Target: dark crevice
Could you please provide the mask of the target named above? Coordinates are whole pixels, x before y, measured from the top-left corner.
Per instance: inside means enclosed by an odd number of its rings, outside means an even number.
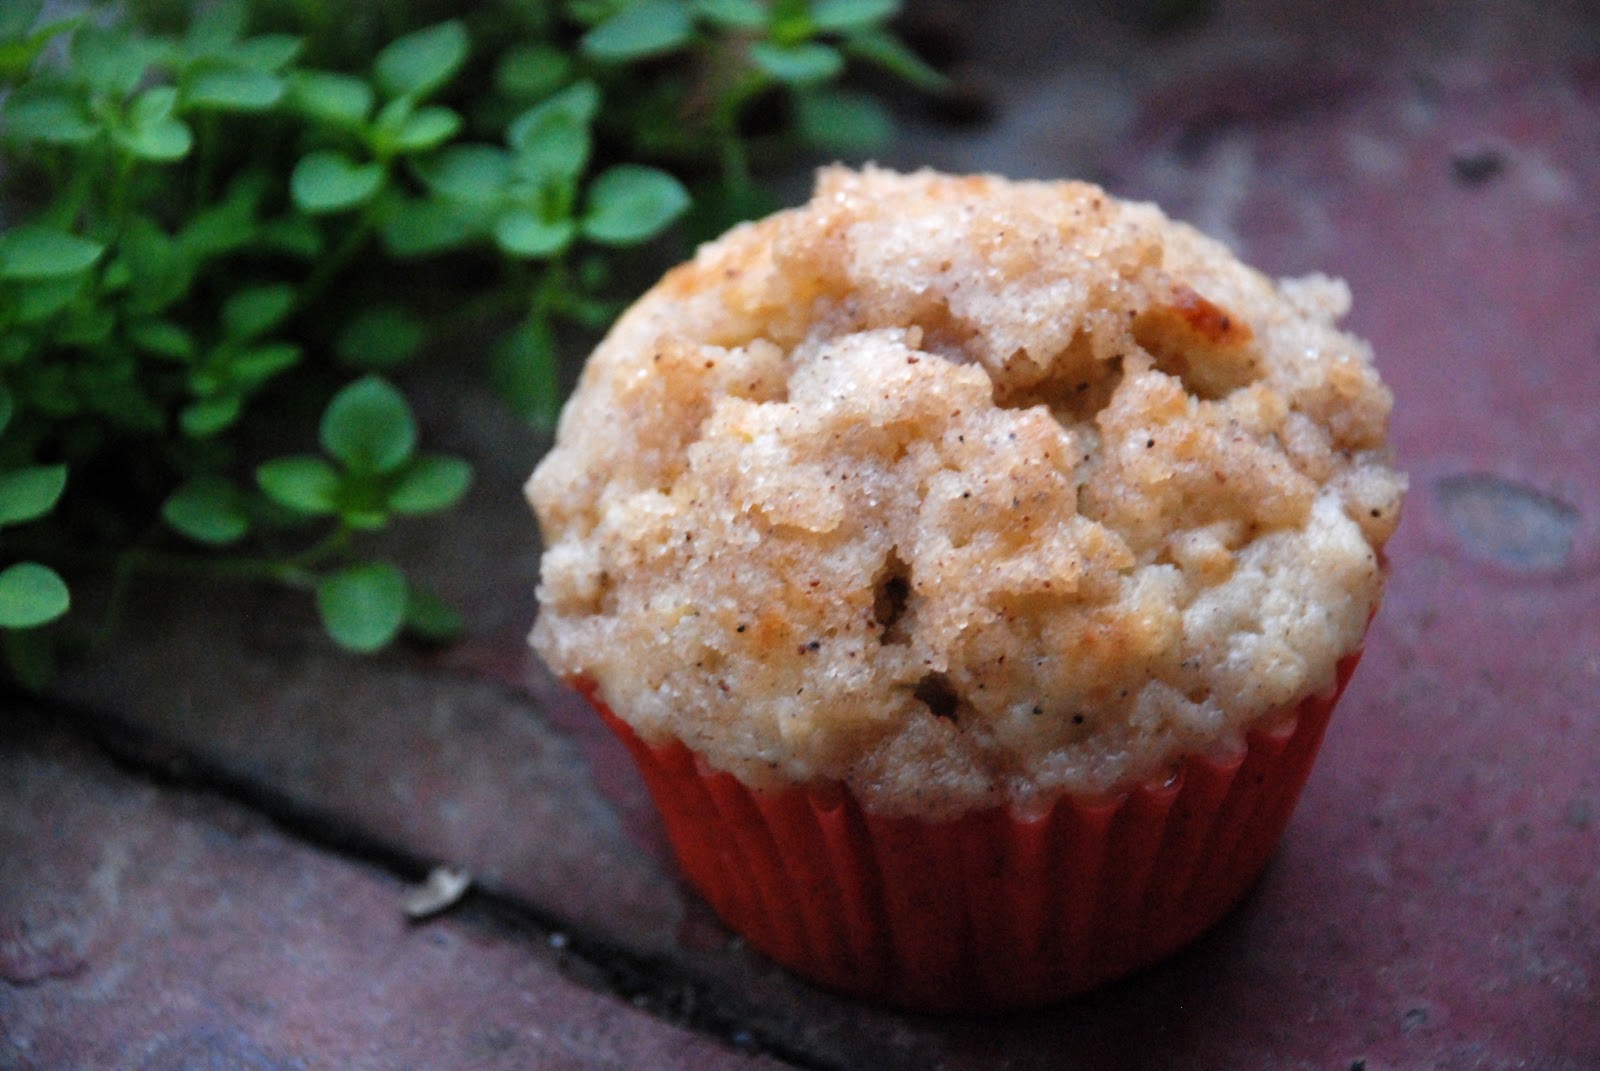
[[[1025,410],[1042,404],[1064,426],[1089,423],[1110,401],[1122,382],[1123,370],[1123,354],[1113,354],[1105,359],[1096,356],[1089,336],[1080,329],[1061,352],[1052,355],[1041,370],[1010,377],[1011,387],[995,390],[995,405],[1010,410]],[[1025,359],[1020,353],[1012,363]]]
[[[966,704],[946,674],[935,672],[926,675],[919,681],[912,694],[936,717],[958,722]]]
[[[1091,422],[1099,412],[1108,406],[1123,377],[1123,358],[1118,354],[1104,360],[1096,359],[1089,351],[1089,340],[1081,334],[1074,338],[1065,351],[1049,361],[1049,374],[1040,381],[997,395],[995,402],[1003,408],[1024,409],[1043,404],[1061,424],[1068,426]]]
[[[880,642],[886,645],[903,645],[909,642],[909,636],[903,625],[911,590],[910,566],[901,559],[896,551],[891,550],[874,580],[874,594],[873,611],[875,620],[881,628]]]
[[[800,1049],[763,1024],[773,1016],[725,986],[695,977],[668,961],[645,956],[577,932],[562,920],[499,891],[476,884],[449,913],[452,921],[528,943],[532,954],[554,958],[563,975],[592,990],[607,994],[678,1026],[715,1039],[740,1053],[765,1056],[808,1071],[834,1071],[843,1064]],[[352,863],[381,871],[411,886],[423,881],[439,860],[427,858],[376,836],[354,824],[214,762],[193,755],[155,733],[107,714],[36,696],[23,696],[0,684],[0,708],[16,713],[29,707],[41,713],[40,723],[69,731],[93,747],[117,769],[166,791],[214,796],[257,813],[291,839]]]

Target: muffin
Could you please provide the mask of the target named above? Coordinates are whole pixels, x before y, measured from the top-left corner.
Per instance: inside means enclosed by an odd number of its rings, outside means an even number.
[[[1344,284],[1320,275],[1274,283],[1192,228],[1087,184],[824,169],[809,204],[732,230],[667,275],[624,314],[590,358],[527,492],[545,537],[533,646],[555,672],[585,692],[637,759],[686,875],[734,930],[790,968],[833,987],[911,1008],[986,1010],[1044,1003],[1100,984],[1162,958],[1209,927],[1250,887],[1282,833],[1383,589],[1382,547],[1396,525],[1404,486],[1385,445],[1391,399],[1364,344],[1336,326],[1350,304]]]

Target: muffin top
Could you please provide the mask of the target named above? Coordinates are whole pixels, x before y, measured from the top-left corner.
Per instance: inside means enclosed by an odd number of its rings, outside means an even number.
[[[1272,283],[1192,228],[1091,185],[825,169],[809,204],[732,230],[666,276],[622,317],[591,357],[527,492],[546,536],[533,645],[559,675],[594,683],[601,699],[653,745],[676,739],[754,787],[841,781],[874,811],[939,818],[995,804],[1036,812],[1061,791],[1110,792],[1166,771],[1184,755],[1241,748],[1244,730],[1332,684],[1336,662],[1359,645],[1383,586],[1378,551],[1395,527],[1404,483],[1385,450],[1390,398],[1362,342],[1335,327],[1350,301],[1344,284],[1321,276]]]

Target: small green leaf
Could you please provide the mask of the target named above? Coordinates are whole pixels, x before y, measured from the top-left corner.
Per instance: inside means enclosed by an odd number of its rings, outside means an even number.
[[[236,542],[248,533],[251,521],[237,489],[225,479],[212,477],[193,480],[179,488],[161,506],[161,517],[173,530],[195,541],[214,546],[221,546]]]
[[[286,254],[308,260],[316,258],[323,252],[324,244],[321,233],[312,219],[298,212],[289,212],[277,218],[262,223],[256,233],[257,240],[263,249]]]
[[[236,112],[255,112],[267,110],[277,104],[284,96],[285,86],[281,78],[265,71],[249,68],[208,67],[195,72],[185,80],[183,98],[186,105],[195,109]]]
[[[130,35],[125,31],[88,25],[73,35],[71,45],[72,69],[80,74],[94,92],[119,100],[127,96],[141,83],[148,68],[159,56],[160,46]]]
[[[446,147],[419,170],[424,183],[438,196],[469,203],[483,203],[497,200],[503,196],[511,171],[511,157],[505,150],[489,145],[463,144]]]
[[[422,97],[445,83],[455,74],[467,57],[469,42],[467,32],[460,21],[452,20],[413,32],[389,44],[376,57],[374,71],[378,84],[391,97],[405,96]]]
[[[30,324],[42,322],[64,311],[85,292],[86,275],[80,273],[54,278],[28,281],[18,284],[15,306],[12,311],[18,324]],[[101,287],[108,292],[113,289],[108,278]]]
[[[866,95],[842,90],[798,94],[795,102],[797,131],[808,143],[820,149],[838,154],[864,154],[882,146],[891,137],[893,126],[892,119],[876,99]]]
[[[899,0],[812,0],[809,13],[812,24],[819,31],[842,31],[859,29],[883,22],[895,16],[901,6]]]
[[[532,212],[522,209],[514,209],[501,216],[494,228],[495,243],[504,252],[514,257],[527,258],[547,257],[564,250],[571,242],[578,228],[570,218],[548,223]]]
[[[348,367],[375,370],[392,368],[409,361],[420,348],[424,335],[422,327],[416,318],[399,304],[385,303],[364,307],[343,326],[335,342],[335,351],[340,361]]]
[[[34,562],[19,562],[0,572],[0,628],[25,629],[45,624],[65,614],[70,606],[70,592],[58,573],[48,567]]]
[[[369,201],[383,184],[384,168],[378,163],[358,164],[343,153],[333,150],[317,150],[302,158],[295,167],[290,177],[290,190],[295,204],[305,212],[319,214],[348,210]]]
[[[458,458],[438,455],[426,455],[417,458],[405,469],[389,493],[387,501],[389,508],[397,513],[416,514],[437,512],[453,506],[465,493],[472,481],[472,468],[467,462]]]
[[[264,34],[249,38],[232,46],[228,51],[228,57],[241,66],[270,73],[277,73],[296,59],[302,50],[304,43],[302,38],[287,34]]]
[[[317,603],[325,629],[331,638],[342,647],[356,652],[371,652],[384,647],[397,635],[404,621],[408,600],[408,585],[403,573],[390,563],[369,562],[348,567],[323,579],[317,587]]]
[[[256,216],[262,193],[261,184],[248,182],[248,173],[231,186],[226,196],[219,202],[200,209],[193,214],[178,236],[181,254],[196,262],[228,254],[246,248],[255,240],[257,232]]]
[[[299,111],[332,124],[353,126],[364,123],[374,107],[375,95],[370,85],[356,77],[340,73],[301,69],[292,75],[289,84],[290,101]]]
[[[173,115],[178,92],[173,86],[154,86],[139,94],[129,108],[126,127],[113,129],[112,134],[117,143],[137,157],[160,162],[175,161],[187,155],[193,143],[192,133],[188,125]]]
[[[541,320],[528,320],[511,331],[492,352],[490,366],[491,381],[502,398],[518,415],[539,426],[548,428],[554,425],[560,402],[560,394],[554,338],[548,324]]]
[[[389,101],[380,108],[368,131],[368,141],[375,157],[383,159],[393,154],[393,144],[401,127],[416,109],[417,105],[415,98],[403,96]]]
[[[817,42],[806,42],[784,46],[762,41],[751,46],[750,55],[756,66],[781,83],[793,86],[813,85],[836,77],[843,70],[843,59],[837,49]]]
[[[337,512],[341,480],[337,471],[323,458],[311,454],[272,459],[256,469],[256,481],[261,490],[274,502],[298,513],[321,516]]]
[[[461,115],[450,109],[440,106],[429,106],[417,110],[406,118],[394,135],[393,145],[397,151],[405,153],[417,153],[434,149],[456,135],[462,127]]]
[[[219,347],[210,353],[203,365],[192,371],[188,378],[189,390],[198,397],[206,397],[219,393],[227,381],[225,373],[233,355],[231,347]]]
[[[142,159],[158,162],[170,162],[184,158],[191,149],[193,142],[192,130],[182,121],[171,117],[147,124],[113,132],[113,139],[131,154]]]
[[[351,493],[348,500],[341,503],[339,514],[340,521],[347,527],[356,531],[378,531],[390,523],[390,513],[375,501],[372,487],[346,484],[346,490]]]
[[[770,11],[758,0],[693,0],[692,7],[695,16],[714,25],[731,29],[758,29],[766,26],[770,17]]]
[[[185,242],[171,237],[154,221],[140,214],[129,220],[122,233],[116,265],[124,266],[129,274],[129,308],[134,314],[153,315],[159,313],[188,293],[199,258],[193,255]]]
[[[550,186],[570,188],[587,164],[591,146],[590,130],[563,116],[553,116],[523,138],[521,146],[513,158],[513,166],[518,177],[532,182],[541,187]]]
[[[197,351],[196,343],[191,333],[181,325],[169,320],[144,320],[130,325],[127,329],[129,340],[143,352],[177,361],[187,361],[193,359]]]
[[[236,387],[252,391],[257,389],[269,380],[297,364],[303,353],[301,347],[293,343],[279,341],[253,346],[235,355],[228,364],[228,381]]]
[[[464,630],[464,622],[459,612],[432,591],[413,585],[409,591],[403,628],[409,633],[429,642],[442,643],[455,639]]]
[[[489,216],[488,206],[428,199],[397,199],[385,215],[382,228],[382,238],[387,249],[396,257],[407,258],[426,256],[475,241],[485,230]]]
[[[591,141],[589,127],[600,106],[600,92],[593,83],[583,82],[570,87],[522,114],[508,126],[507,138],[515,151],[515,168],[520,175],[540,182],[570,180],[581,174],[588,161]]]
[[[232,294],[223,303],[220,314],[221,324],[228,337],[241,340],[254,340],[279,325],[293,308],[296,297],[294,288],[286,284],[247,287]]]
[[[29,467],[0,473],[0,527],[28,522],[42,517],[53,509],[64,489],[67,477],[67,467],[63,465]]]
[[[566,117],[581,125],[590,125],[601,110],[602,95],[598,85],[592,81],[583,80],[565,88],[523,112],[508,127],[508,143],[518,148],[527,135],[547,118],[558,115]]]
[[[196,6],[184,37],[184,49],[191,56],[200,57],[212,55],[225,50],[242,36],[246,25],[248,12],[242,0],[219,0],[219,2]]]
[[[36,62],[51,40],[57,35],[75,27],[83,21],[82,16],[75,16],[49,24],[32,34],[18,37],[0,37],[0,83],[15,83],[29,76]]]
[[[580,297],[572,299],[571,307],[562,309],[563,315],[568,317],[575,323],[596,331],[602,330],[612,324],[626,307],[625,302],[595,298]]]
[[[213,437],[237,422],[242,408],[242,399],[238,394],[226,393],[202,398],[183,408],[179,414],[179,425],[185,434],[196,439],[205,439]]]
[[[644,241],[660,233],[690,206],[690,197],[679,181],[662,170],[624,163],[612,168],[598,176],[588,189],[588,205],[581,224],[585,236],[599,243],[611,245],[631,245]]]
[[[99,280],[100,287],[107,293],[114,293],[128,289],[134,282],[132,269],[124,258],[119,257],[108,264]],[[81,281],[81,277],[67,277],[68,282]],[[54,282],[61,283],[62,279]]]
[[[498,89],[508,97],[518,101],[536,100],[552,94],[569,79],[573,65],[571,56],[563,50],[547,44],[525,45],[512,46],[501,58],[496,68],[496,84]]]
[[[48,226],[33,224],[25,224],[0,232],[0,279],[27,280],[49,279],[85,271],[97,261],[105,250],[103,245]]]
[[[34,86],[23,86],[14,91],[4,106],[4,124],[6,132],[19,140],[43,142],[49,144],[81,144],[95,138],[99,128],[91,119],[85,101],[62,91],[40,89]]]
[[[153,85],[134,99],[128,108],[128,122],[132,126],[154,126],[164,122],[173,116],[173,109],[178,106],[178,90],[171,85]]]
[[[69,307],[55,329],[55,341],[62,346],[79,346],[92,349],[101,347],[108,339],[116,326],[116,316],[112,309],[85,303],[81,303]]]
[[[873,64],[900,78],[919,90],[935,93],[946,91],[950,86],[949,79],[929,64],[893,35],[880,31],[868,31],[851,35],[843,41],[843,47],[849,55]]]
[[[34,46],[27,39],[11,40],[0,38],[0,83],[11,85],[29,76],[32,68],[42,49]]]
[[[413,455],[417,434],[409,404],[397,389],[378,376],[368,376],[342,389],[329,404],[323,415],[320,427],[320,440],[326,452],[355,473],[388,473],[396,470]]]
[[[677,50],[693,40],[693,28],[690,10],[682,0],[644,0],[624,8],[586,33],[580,43],[581,51],[593,59],[614,63],[661,55]]]

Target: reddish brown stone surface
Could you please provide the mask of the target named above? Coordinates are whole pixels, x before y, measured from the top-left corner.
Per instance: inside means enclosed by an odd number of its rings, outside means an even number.
[[[426,434],[483,460],[471,509],[395,548],[470,609],[474,633],[456,649],[351,662],[322,646],[305,606],[250,594],[150,589],[113,650],[63,681],[59,699],[140,730],[143,761],[197,770],[316,825],[385,846],[403,859],[462,863],[505,902],[656,979],[676,979],[795,1062],[824,1067],[1572,1068],[1600,1067],[1600,465],[1600,13],[1589,3],[1312,4],[1216,3],[1197,25],[1159,37],[1103,13],[1112,5],[953,5],[999,108],[996,124],[960,135],[912,124],[885,162],[1036,176],[1086,175],[1198,223],[1271,273],[1333,272],[1351,281],[1354,329],[1370,339],[1397,398],[1393,439],[1412,480],[1386,604],[1283,847],[1257,891],[1214,932],[1163,966],[1062,1008],[994,1021],[942,1021],[884,1013],[810,989],[743,950],[678,882],[622,749],[524,654],[538,548],[518,491],[539,444],[474,400],[443,389]],[[97,873],[108,847],[66,836],[58,853],[34,843],[6,859],[0,926],[26,905],[40,921],[0,978],[0,1039],[24,1005],[33,1036],[68,1037],[94,1013],[103,1033],[143,1037],[151,1066],[204,1065],[212,1046],[241,1066],[343,1066],[336,1054],[363,1051],[368,1066],[406,1066],[408,1057],[382,1047],[395,1012],[435,1001],[428,974],[396,973],[382,992],[346,970],[411,955],[424,933],[344,909],[347,865],[279,839],[306,875],[280,909],[263,893],[254,925],[296,927],[302,913],[367,950],[285,986],[342,998],[301,1002],[299,1026],[259,1052],[258,1017],[236,1002],[194,1036],[158,1032],[141,1013],[93,996],[128,974],[213,977],[199,934],[176,956],[156,940],[103,942],[146,910],[171,920],[158,899],[132,900],[113,930],[70,922],[98,886],[51,875]],[[573,992],[526,944],[464,922],[454,962],[498,978],[522,970],[541,1031],[592,1030],[593,1007],[633,1014],[623,998]],[[123,803],[76,817],[129,846],[173,799],[145,785],[119,833]],[[184,882],[266,881],[245,856],[196,852]],[[32,886],[75,889],[49,910],[21,897]],[[36,832],[43,797],[8,790]],[[98,1063],[61,1042],[59,1067]],[[74,759],[54,777],[101,783]],[[49,796],[68,829],[71,791]],[[592,1067],[613,1058],[596,1042]]]
[[[322,853],[286,836],[260,815],[208,793],[158,786],[116,769],[72,734],[46,727],[27,710],[12,710],[0,724],[0,1025],[0,1068],[116,1068],[131,1071],[286,1071],[304,1068],[747,1068],[776,1065],[667,1023],[567,978],[550,940],[450,918],[413,924],[400,912],[404,886],[390,875]]]

